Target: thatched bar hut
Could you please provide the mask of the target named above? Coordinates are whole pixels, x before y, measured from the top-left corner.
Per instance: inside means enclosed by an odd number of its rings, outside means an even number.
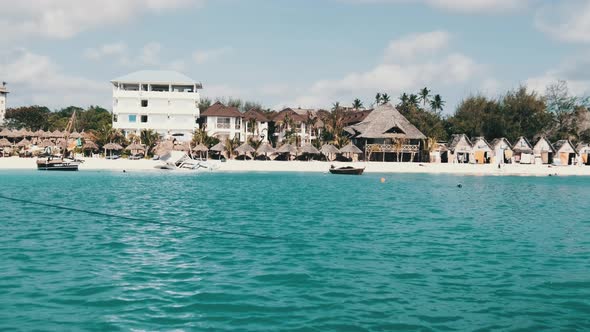
[[[579,143],[576,148],[579,155],[582,163],[585,165],[590,165],[590,144],[586,143]]]
[[[423,147],[426,136],[407,120],[395,107],[388,103],[377,107],[371,112],[367,116],[364,120],[354,125],[348,126],[344,130],[350,134],[351,138],[357,146],[364,146],[365,160],[369,160],[373,159],[386,161],[400,160],[400,155],[402,161],[420,161]]]
[[[490,144],[493,151],[494,163],[499,164],[511,163],[513,155],[513,151],[510,143],[507,138],[501,137],[503,138],[497,138],[493,140]]]
[[[477,164],[487,164],[491,163],[491,160],[493,153],[492,147],[490,145],[484,137],[477,137],[472,140],[472,153],[474,157],[474,162]]]

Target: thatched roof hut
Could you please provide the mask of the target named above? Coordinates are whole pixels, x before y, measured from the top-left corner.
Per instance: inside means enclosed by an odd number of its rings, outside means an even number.
[[[571,165],[575,163],[575,160],[578,155],[577,151],[573,145],[570,140],[559,140],[553,145],[561,165]]]
[[[11,133],[11,131],[9,129],[5,128],[0,131],[0,137],[10,137]]]
[[[515,141],[515,143],[512,148],[515,154],[533,154],[533,148],[531,144],[528,140],[528,139],[522,136]]]
[[[193,151],[198,152],[208,152],[209,150],[206,146],[201,143],[197,145],[193,148]]]
[[[47,147],[51,147],[55,146],[55,143],[48,139],[46,139],[42,141],[39,145],[39,146],[44,148]]]
[[[351,142],[348,144],[340,149],[340,153],[359,154],[363,153],[362,152],[358,147]]]
[[[543,164],[550,164],[553,162],[553,158],[556,152],[552,144],[542,135],[534,146],[533,150],[535,158],[540,158]]]
[[[412,124],[394,107],[390,103],[376,107],[362,122],[345,128],[354,138],[377,139],[389,139],[401,138],[411,140],[423,140],[427,137]]]
[[[77,132],[74,132],[70,134],[69,137],[75,139],[82,138],[82,134],[81,134]]]

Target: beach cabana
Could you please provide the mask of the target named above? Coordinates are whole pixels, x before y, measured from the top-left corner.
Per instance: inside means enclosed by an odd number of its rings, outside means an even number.
[[[464,134],[453,134],[451,138],[450,142],[448,146],[448,150],[450,153],[449,161],[450,159],[452,163],[469,163],[472,158],[471,157],[472,148],[473,148],[472,144],[468,137]]]
[[[51,147],[55,146],[55,143],[48,139],[46,139],[42,141],[39,145],[40,147],[45,148],[47,147]]]
[[[286,143],[277,149],[277,153],[287,155],[287,160],[290,160],[291,155],[296,155],[297,153],[297,148],[294,146],[288,143]]]
[[[244,143],[233,150],[236,152],[238,156],[243,156],[245,160],[246,157],[252,158],[252,153],[255,153],[256,151],[254,148],[247,143]]]
[[[0,131],[0,137],[4,137],[5,138],[10,137],[11,133],[11,131],[9,129],[5,128]]]
[[[432,147],[430,147],[429,159],[431,163],[448,163],[449,161],[449,151],[446,143],[442,142],[435,142]]]
[[[351,142],[345,146],[339,149],[341,154],[346,154],[349,158],[353,160],[357,159],[358,161],[358,155],[363,153],[361,149],[360,149],[355,145]]]
[[[219,154],[219,158],[220,160],[223,153],[224,150],[225,152],[225,144],[222,142],[220,142],[210,148],[210,152],[211,151],[215,152]]]
[[[522,136],[518,138],[513,146],[513,154],[514,162],[524,164],[530,164],[534,162],[534,155],[533,148],[529,141],[524,137]]]
[[[0,139],[0,147],[8,147],[12,146],[12,143],[5,138],[1,138],[3,139]]]
[[[208,159],[208,153],[209,149],[204,145],[205,144],[199,143],[191,150],[194,152],[198,152],[201,159],[203,154],[204,152],[205,154],[205,159]]]
[[[256,151],[258,155],[264,155],[265,159],[267,160],[269,159],[268,155],[271,155],[275,153],[277,151],[268,143],[264,143],[260,145],[260,146]]]
[[[109,143],[105,145],[104,144],[103,148],[105,151],[105,157],[107,153],[107,151],[108,151],[112,152],[110,154],[111,159],[113,156],[113,151],[119,151],[123,149],[124,148],[120,145],[116,143]]]
[[[83,146],[83,150],[91,150],[95,151],[98,150],[98,146],[92,141],[86,141]]]
[[[326,159],[331,161],[335,159],[337,154],[341,153],[340,152],[340,150],[333,145],[331,144],[325,144],[321,147],[320,151],[326,158]]]
[[[23,148],[28,146],[32,144],[31,143],[28,139],[25,138],[23,139],[16,144],[17,147],[19,147]]]
[[[511,163],[513,155],[513,151],[510,143],[507,138],[501,137],[503,138],[496,138],[490,143],[493,153],[494,164],[500,164]]]
[[[307,160],[309,161],[314,155],[319,155],[320,153],[320,151],[312,145],[308,143],[309,144],[305,144],[299,148],[299,154],[301,154],[303,156],[307,156]]]
[[[585,165],[590,165],[590,144],[586,143],[579,143],[576,148],[576,149],[581,160],[581,163]]]
[[[134,142],[133,143],[127,146],[126,149],[127,150],[133,155],[136,155],[141,154],[145,156],[146,153],[144,145]]]
[[[562,165],[574,165],[576,161],[578,154],[575,148],[572,143],[568,140],[559,140],[553,145],[556,152],[556,156],[558,156],[559,164]]]
[[[493,155],[493,151],[490,145],[484,137],[477,137],[472,140],[472,147],[473,161],[477,164],[487,164],[491,163],[491,159]]]
[[[535,164],[549,164],[553,163],[554,156],[556,151],[551,143],[543,136],[538,140],[533,149],[534,156],[535,160]]]

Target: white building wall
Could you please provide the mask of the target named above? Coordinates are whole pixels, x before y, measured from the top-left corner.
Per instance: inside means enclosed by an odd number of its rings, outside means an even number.
[[[240,140],[243,141],[243,136],[242,132],[243,128],[240,118],[232,117],[227,117],[207,116],[206,127],[207,135],[212,137],[221,138],[221,139],[226,138],[232,139],[236,137],[240,137]],[[229,118],[229,129],[225,126],[218,126],[218,118]],[[239,124],[238,129],[236,126],[236,119],[239,119]]]
[[[6,105],[7,98],[6,97],[6,93],[2,92],[0,92],[0,125],[4,124],[5,118],[5,114],[7,106]]]
[[[200,115],[198,105],[200,101],[200,96],[195,86],[194,92],[144,91],[133,91],[123,90],[115,85],[113,91],[113,127],[124,131],[126,135],[130,133],[134,133],[138,134],[143,129],[152,129],[164,136],[172,136],[180,140],[186,141],[190,140],[195,129],[198,128],[197,120]],[[147,122],[142,122],[142,116],[147,116]],[[142,106],[142,101],[147,101],[147,106]],[[130,117],[135,116],[135,122],[131,121]]]

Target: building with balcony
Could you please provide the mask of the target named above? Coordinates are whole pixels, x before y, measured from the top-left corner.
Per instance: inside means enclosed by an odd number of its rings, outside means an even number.
[[[206,131],[208,136],[215,137],[223,142],[228,139],[233,139],[237,137],[238,139],[242,140],[242,114],[237,107],[231,107],[223,105],[221,102],[216,102],[201,114]]]
[[[6,82],[2,82],[2,86],[0,86],[0,125],[4,124],[5,118],[6,106],[7,94],[9,93],[6,88]]]
[[[168,138],[175,138],[181,141],[191,141],[194,130],[198,127],[200,95],[198,90],[203,88],[201,84],[182,74],[172,71],[163,71],[145,70],[132,73],[118,78],[111,81],[113,88],[113,128],[121,129],[127,137],[130,133],[139,134],[144,129],[153,129],[161,135]]]

